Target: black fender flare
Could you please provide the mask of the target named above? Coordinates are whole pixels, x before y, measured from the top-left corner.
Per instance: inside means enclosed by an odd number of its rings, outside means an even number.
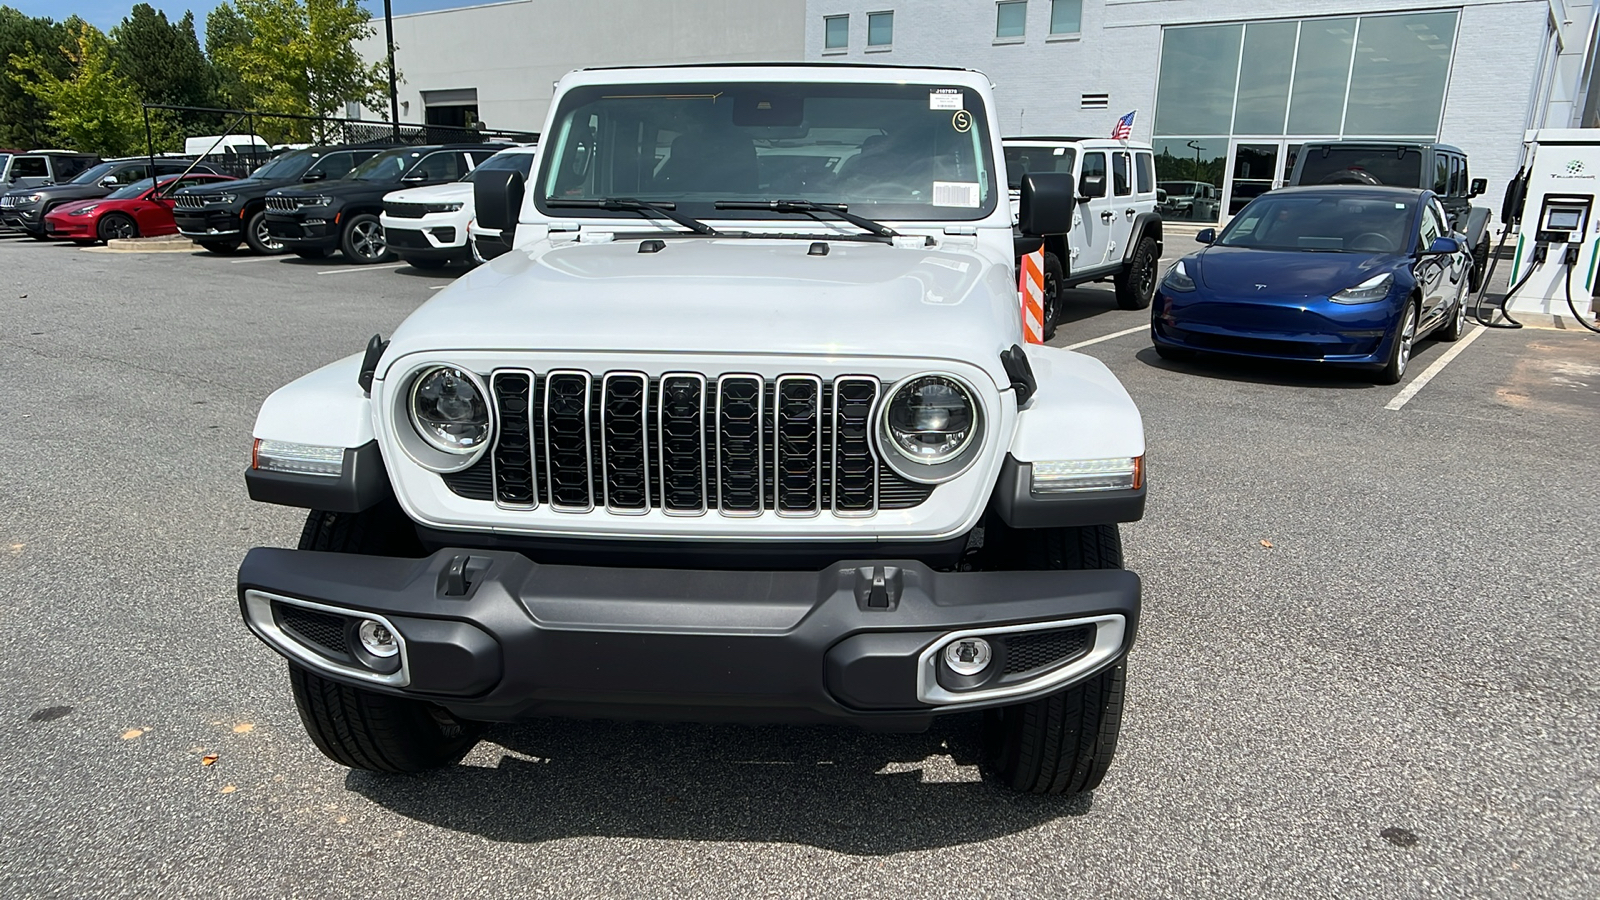
[[[1125,247],[1123,261],[1125,263],[1131,262],[1133,252],[1143,238],[1147,236],[1152,237],[1156,242],[1158,259],[1162,252],[1164,240],[1163,221],[1160,215],[1154,212],[1147,212],[1136,216],[1131,234],[1133,235]]]
[[[1471,206],[1467,215],[1465,233],[1468,239],[1468,244],[1475,248],[1485,238],[1492,211],[1485,207]]]

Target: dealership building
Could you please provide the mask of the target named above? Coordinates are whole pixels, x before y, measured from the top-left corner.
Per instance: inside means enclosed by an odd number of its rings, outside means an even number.
[[[795,60],[971,67],[987,73],[995,85],[1002,129],[1006,134],[1107,136],[1119,117],[1135,111],[1132,138],[1155,144],[1159,179],[1208,193],[1213,202],[1194,206],[1200,218],[1221,215],[1286,178],[1302,142],[1334,138],[1444,141],[1468,152],[1472,177],[1486,177],[1495,199],[1518,167],[1523,133],[1530,128],[1600,126],[1591,78],[1595,53],[1595,7],[1566,0],[1472,0],[1398,8],[1392,0],[1263,0],[1243,6],[1234,0],[622,0],[515,0],[485,6],[395,17],[403,120],[521,130],[541,128],[554,80],[570,69],[588,66],[740,60]],[[368,59],[382,58],[381,34],[361,47]]]

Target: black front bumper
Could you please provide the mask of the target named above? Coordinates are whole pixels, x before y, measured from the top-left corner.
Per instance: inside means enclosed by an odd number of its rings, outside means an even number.
[[[6,209],[0,216],[0,220],[8,227],[29,233],[42,235],[47,232],[43,216],[42,207],[36,205],[32,207]]]
[[[935,715],[1013,703],[1070,686],[1115,663],[1132,643],[1139,613],[1140,579],[1124,570],[941,573],[915,561],[848,561],[810,572],[642,569],[541,565],[513,552],[446,549],[420,560],[258,548],[249,551],[239,572],[240,606],[252,631],[288,658],[333,679],[375,690],[432,700],[468,719],[503,722],[544,715],[780,722],[850,721],[880,730],[924,730]],[[1033,635],[1088,634],[1080,655],[1011,675],[1005,631],[1031,626]],[[996,655],[989,672],[963,680],[941,668],[939,651],[952,633],[990,628]],[[361,616],[379,615],[405,642],[398,672],[371,671],[352,634]]]
[[[180,233],[187,237],[202,239],[237,236],[243,232],[240,217],[235,211],[224,208],[199,210],[174,210],[173,214],[176,225]]]
[[[292,249],[310,249],[317,248],[333,250],[338,248],[340,231],[336,212],[319,210],[316,216],[293,214],[277,214],[269,212],[266,217],[267,228],[270,235]]]

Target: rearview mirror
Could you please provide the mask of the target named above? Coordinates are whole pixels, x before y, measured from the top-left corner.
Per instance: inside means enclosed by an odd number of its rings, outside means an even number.
[[[494,171],[485,173],[473,182],[475,211],[479,228],[500,231],[502,243],[510,247],[525,195],[525,183],[522,175],[515,171]]]
[[[1195,240],[1199,243],[1208,245],[1214,243],[1216,236],[1216,230],[1213,228],[1206,228],[1199,231],[1195,236]]]
[[[1470,181],[1469,193],[1468,197],[1475,197],[1485,193],[1487,189],[1487,179],[1483,178],[1475,178]]]
[[[1071,175],[1066,173],[1028,173],[1023,176],[1021,185],[1018,226],[1022,234],[1034,236],[1064,234],[1070,232],[1075,205],[1074,187]]]
[[[1090,199],[1101,198],[1106,195],[1105,175],[1092,175],[1084,174],[1080,179],[1078,186],[1078,202],[1083,202]]]

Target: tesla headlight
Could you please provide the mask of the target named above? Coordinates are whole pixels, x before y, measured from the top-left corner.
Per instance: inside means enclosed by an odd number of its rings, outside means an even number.
[[[71,216],[83,216],[90,215],[98,209],[98,205],[90,205],[73,210],[67,214]]]
[[[489,440],[491,431],[490,413],[484,391],[475,377],[460,369],[447,366],[437,366],[423,371],[413,382],[409,407],[412,423],[418,434],[431,446],[446,453],[465,455],[476,451]]]
[[[974,401],[966,388],[954,379],[939,375],[924,375],[911,378],[895,389],[885,408],[885,427],[894,448],[905,457],[919,463],[931,465],[947,461],[955,457],[967,446],[975,432],[976,412]]]
[[[1358,304],[1376,302],[1387,298],[1393,285],[1393,276],[1389,272],[1369,279],[1357,285],[1335,293],[1329,298],[1335,302],[1350,304]]]
[[[452,213],[460,211],[463,206],[463,202],[454,202],[452,203],[441,203],[428,205],[426,209],[427,213]]]
[[[1169,270],[1162,283],[1164,287],[1170,290],[1180,292],[1190,292],[1196,290],[1196,285],[1193,279],[1188,273],[1183,260],[1179,260]]]

